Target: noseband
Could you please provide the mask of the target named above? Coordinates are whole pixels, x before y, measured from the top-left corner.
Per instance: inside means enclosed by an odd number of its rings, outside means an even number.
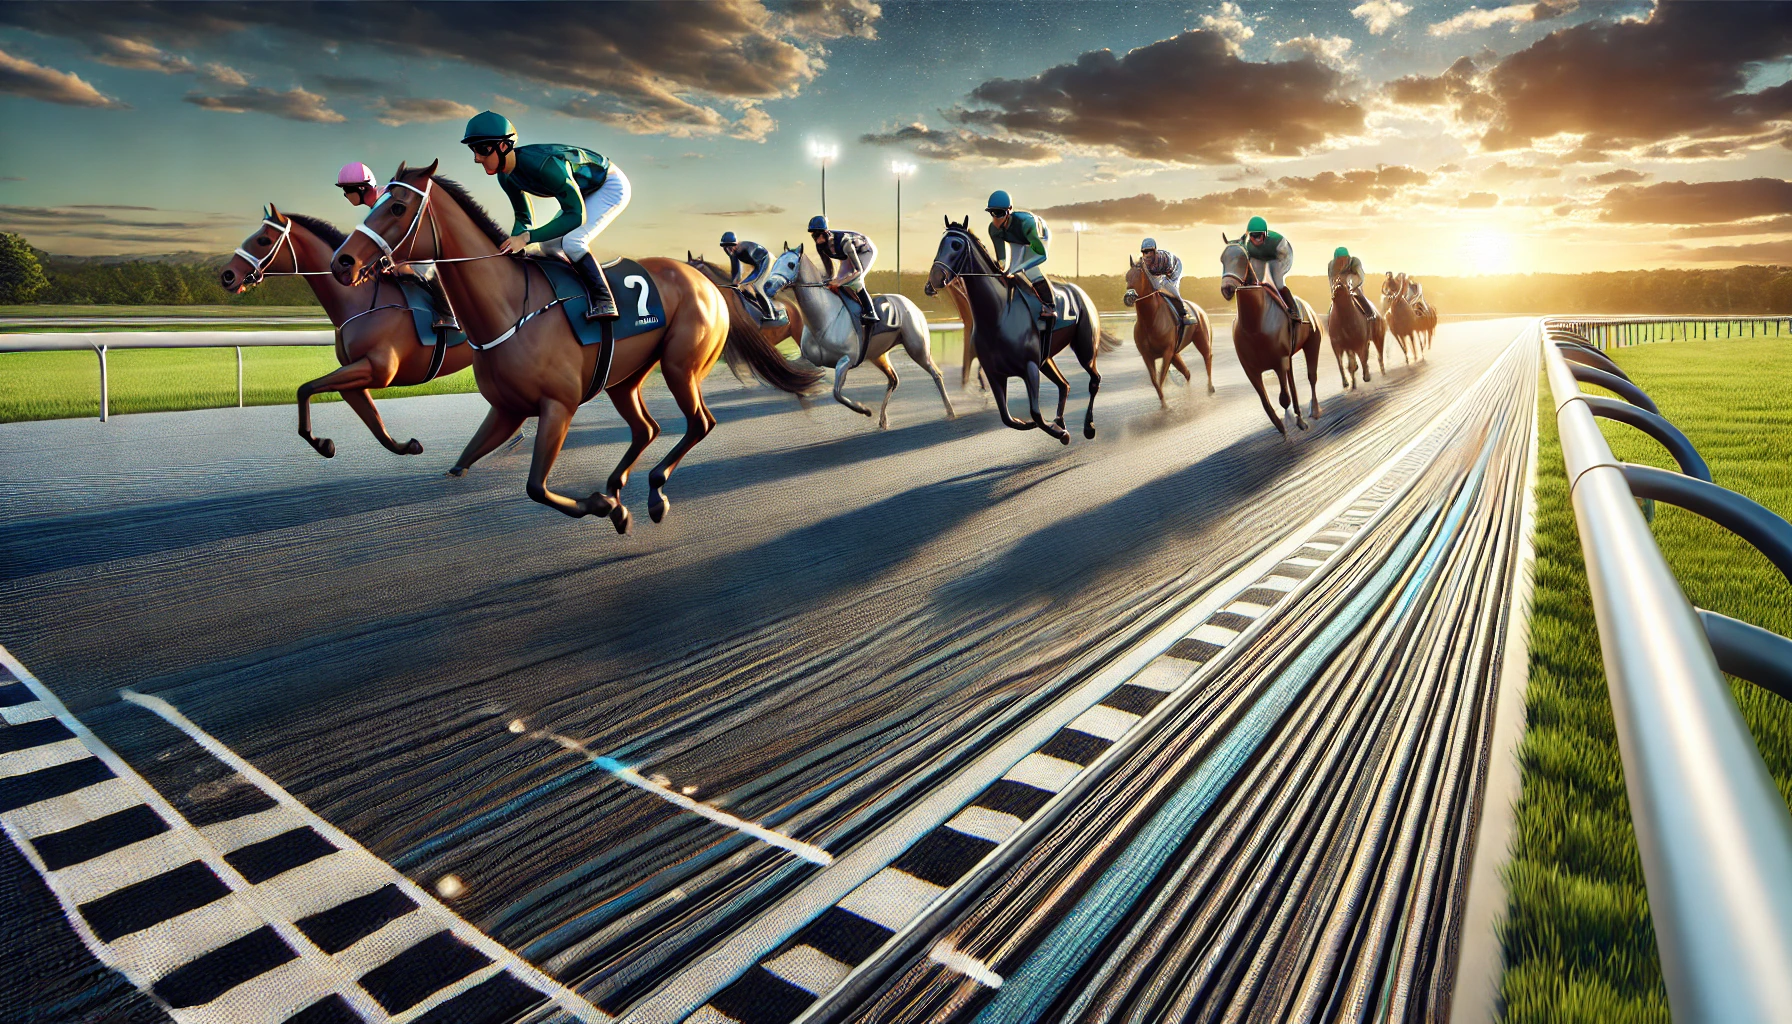
[[[234,253],[245,260],[250,266],[250,272],[245,278],[244,285],[250,285],[258,283],[265,277],[264,268],[273,261],[283,247],[290,247],[292,226],[290,221],[284,224],[265,218],[262,223],[279,236],[270,249],[266,257],[258,258],[239,246]],[[293,253],[295,273],[298,265],[296,252]]]
[[[393,188],[403,188],[417,194],[420,198],[416,212],[409,226],[397,243],[389,243],[378,233],[367,227],[365,220],[356,226],[355,232],[366,235],[383,251],[383,269],[391,269],[399,263],[417,262],[410,260],[399,260],[396,255],[397,248],[412,243],[425,215],[433,187],[433,179],[427,179],[425,188],[421,189],[402,181],[392,180],[386,187],[386,195],[381,202],[389,200]]]

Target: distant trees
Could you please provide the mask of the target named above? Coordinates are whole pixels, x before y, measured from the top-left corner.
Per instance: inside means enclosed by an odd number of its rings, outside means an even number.
[[[21,304],[33,302],[49,284],[36,256],[29,244],[21,235],[0,232],[0,304]]]

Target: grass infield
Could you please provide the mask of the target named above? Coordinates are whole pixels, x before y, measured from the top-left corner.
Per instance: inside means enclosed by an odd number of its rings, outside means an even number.
[[[1523,778],[1508,876],[1508,914],[1502,932],[1507,968],[1501,988],[1506,1020],[1526,1024],[1668,1024],[1670,1016],[1648,909],[1585,571],[1546,382],[1541,389],[1535,583],[1526,707],[1527,728],[1520,755]],[[1719,484],[1739,491],[1783,516],[1792,516],[1792,346],[1785,340],[1740,340],[1641,345],[1611,354],[1699,449]],[[1734,535],[1688,512],[1659,504],[1653,534],[1693,604],[1792,636],[1792,587],[1767,560]],[[1783,796],[1792,806],[1792,704],[1734,678],[1730,681],[1742,713]],[[1599,420],[1618,459],[1674,469],[1663,448],[1637,430]]]

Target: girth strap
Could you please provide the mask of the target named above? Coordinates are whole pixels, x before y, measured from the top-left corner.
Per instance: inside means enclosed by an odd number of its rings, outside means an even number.
[[[614,321],[606,319],[600,322],[601,340],[591,379],[580,404],[590,400],[605,387],[612,367],[615,350],[615,342],[613,330]]]

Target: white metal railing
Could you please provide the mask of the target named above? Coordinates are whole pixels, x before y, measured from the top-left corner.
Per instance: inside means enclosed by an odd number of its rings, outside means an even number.
[[[1587,343],[1602,350],[1665,340],[1714,340],[1761,336],[1763,327],[1773,326],[1779,333],[1792,336],[1792,316],[1779,315],[1763,316],[1602,316],[1550,317],[1549,323],[1576,331]],[[1680,328],[1678,338],[1674,337],[1676,327]]]
[[[1683,594],[1644,519],[1622,463],[1614,458],[1559,342],[1589,342],[1583,328],[1595,325],[1608,343],[1618,340],[1622,323],[1666,323],[1665,319],[1553,318],[1540,322],[1544,356],[1593,603],[1649,902],[1673,1016],[1681,1021],[1783,1022],[1792,1004],[1792,819],[1735,704],[1698,614]],[[1748,319],[1728,317],[1699,322],[1743,323]]]

